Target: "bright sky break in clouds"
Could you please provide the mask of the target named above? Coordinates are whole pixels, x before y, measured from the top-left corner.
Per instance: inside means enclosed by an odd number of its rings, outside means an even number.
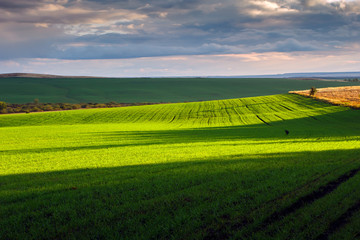
[[[167,1],[157,0],[143,1],[85,0],[0,0],[0,73],[11,72],[30,72],[56,74],[110,76],[167,76],[271,74],[288,72],[331,71],[359,71],[360,57],[360,0],[253,0],[249,1],[237,0],[216,1],[210,0],[196,0],[192,1],[176,0]]]

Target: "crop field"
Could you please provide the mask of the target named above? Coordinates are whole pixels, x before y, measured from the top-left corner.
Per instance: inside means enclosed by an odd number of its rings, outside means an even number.
[[[103,109],[22,114],[0,115],[0,239],[355,239],[360,238],[360,111],[316,101],[312,99],[290,94],[222,100]]]
[[[356,108],[360,108],[360,86],[349,86],[345,87],[339,87],[323,88],[317,89],[315,95],[311,97],[327,102],[338,105],[346,106]],[[303,90],[301,91],[290,91],[290,93],[293,93],[298,94],[304,96],[310,96],[310,91],[308,90]]]
[[[308,89],[314,86],[318,88],[323,87],[331,87],[355,85],[360,85],[360,83],[354,82],[343,82],[297,79],[276,79],[254,78],[250,79],[242,78],[138,78],[65,78],[61,79],[45,78],[0,78],[0,101],[4,101],[10,103],[24,103],[33,102],[34,99],[38,99],[43,103],[86,103],[90,102],[95,103],[102,103],[114,101],[122,103],[150,102],[154,103],[165,102],[174,102],[197,101],[214,100],[279,94],[294,90]]]

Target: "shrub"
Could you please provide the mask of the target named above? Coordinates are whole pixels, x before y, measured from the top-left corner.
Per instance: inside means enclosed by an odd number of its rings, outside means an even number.
[[[81,107],[81,105],[79,104],[72,104],[72,109],[80,109]]]
[[[45,105],[43,108],[43,110],[48,111],[52,111],[53,110],[53,106],[49,104]]]
[[[43,110],[37,107],[35,107],[31,109],[31,112],[42,112]]]
[[[6,109],[7,108],[7,104],[4,102],[0,101],[0,110]]]
[[[97,108],[104,108],[107,106],[104,104],[99,103],[94,106]]]
[[[314,96],[316,94],[317,90],[315,87],[312,87],[310,90],[309,96],[310,94],[310,96]]]

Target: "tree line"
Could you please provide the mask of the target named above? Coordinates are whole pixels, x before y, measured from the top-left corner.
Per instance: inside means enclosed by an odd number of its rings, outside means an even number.
[[[345,79],[344,80],[344,81],[351,82],[359,82],[360,80],[357,78],[347,78]]]
[[[34,102],[30,103],[19,104],[15,103],[7,103],[0,100],[0,114],[19,113],[41,112],[46,111],[57,111],[68,110],[81,109],[102,108],[122,107],[129,106],[150,105],[159,103],[119,103],[115,102],[103,103],[40,103],[38,99],[34,99]]]

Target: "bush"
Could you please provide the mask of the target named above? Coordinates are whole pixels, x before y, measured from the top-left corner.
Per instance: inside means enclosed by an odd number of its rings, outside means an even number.
[[[4,102],[0,101],[0,110],[3,110],[7,108],[7,104]]]
[[[80,109],[81,107],[81,105],[79,104],[73,104],[72,107],[72,109]]]
[[[53,111],[53,106],[49,104],[48,104],[44,106],[43,109],[43,110],[48,111]]]
[[[317,90],[315,87],[312,87],[310,90],[309,96],[310,94],[310,96],[314,96],[316,94]]]
[[[99,103],[94,106],[97,108],[104,108],[107,106],[105,104],[101,104]]]
[[[31,109],[31,112],[42,112],[43,110],[37,107],[35,107]]]

